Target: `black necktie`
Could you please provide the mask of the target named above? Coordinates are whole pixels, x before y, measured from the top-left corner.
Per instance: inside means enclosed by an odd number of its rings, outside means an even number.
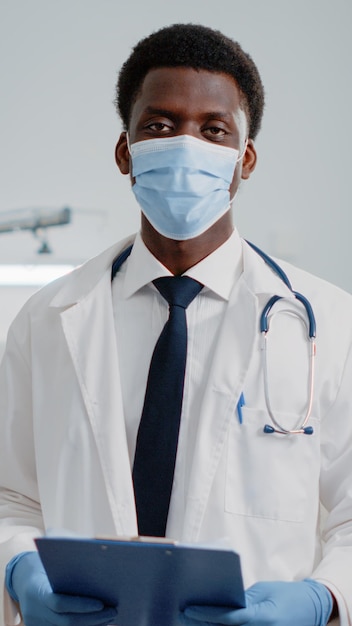
[[[154,349],[150,365],[142,415],[138,432],[133,470],[133,477],[139,534],[150,536],[165,536],[166,526],[173,480],[182,405],[187,347],[187,339],[186,308],[201,290],[203,285],[187,276],[174,276],[156,279],[152,282],[169,304],[169,318],[164,327]]]

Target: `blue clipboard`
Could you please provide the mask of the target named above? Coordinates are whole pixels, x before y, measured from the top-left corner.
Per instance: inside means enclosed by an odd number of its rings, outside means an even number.
[[[189,605],[215,605],[239,608],[246,606],[239,555],[234,551],[201,547],[185,546],[172,543],[134,540],[87,539],[59,537],[42,537],[36,539],[37,548],[54,592],[94,597],[100,599],[107,605],[118,606],[118,626],[180,626],[179,613]]]

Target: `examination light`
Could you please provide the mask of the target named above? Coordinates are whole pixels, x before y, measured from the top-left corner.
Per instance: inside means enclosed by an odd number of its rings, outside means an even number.
[[[47,254],[52,252],[45,235],[45,230],[50,227],[62,226],[71,222],[71,209],[67,207],[58,209],[33,208],[31,209],[18,209],[0,212],[0,234],[3,233],[15,232],[28,230],[32,232],[34,236],[40,240],[41,245],[37,252],[40,254]]]
[[[59,226],[70,223],[71,219],[71,209],[67,207],[57,209],[18,209],[0,212],[0,233],[11,232],[21,230],[29,230],[34,232],[40,229],[45,229],[50,227]]]

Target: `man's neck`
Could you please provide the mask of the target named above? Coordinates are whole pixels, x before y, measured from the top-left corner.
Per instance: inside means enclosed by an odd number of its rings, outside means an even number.
[[[229,211],[217,222],[203,234],[195,238],[183,241],[173,240],[165,237],[155,230],[142,213],[142,218],[141,235],[144,243],[151,253],[174,275],[181,275],[217,249],[230,237],[233,231],[231,212]]]

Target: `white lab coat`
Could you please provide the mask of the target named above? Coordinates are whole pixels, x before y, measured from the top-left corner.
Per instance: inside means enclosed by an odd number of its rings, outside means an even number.
[[[262,433],[268,419],[264,396],[259,313],[273,293],[289,298],[275,306],[290,310],[273,317],[268,342],[271,403],[284,426],[293,427],[306,410],[308,347],[305,325],[289,311],[303,311],[288,289],[249,246],[243,241],[243,273],[231,295],[208,380],[189,480],[186,490],[185,514],[181,519],[175,498],[171,503],[167,535],[187,542],[210,541],[225,537],[241,556],[245,587],[258,580],[290,580],[314,577],[327,585],[338,599],[341,626],[352,624],[352,297],[327,283],[283,263],[295,290],[302,292],[312,303],[317,321],[316,381],[312,417],[314,435],[279,436]],[[89,535],[134,535],[137,531],[132,484],[119,381],[119,368],[112,309],[110,272],[112,260],[128,244],[127,239],[42,290],[27,303],[11,327],[0,378],[0,573],[14,553],[33,548],[32,538],[49,528],[63,528]],[[6,624],[12,624],[17,610],[5,592]],[[241,390],[245,396],[243,423],[239,424],[236,408]],[[320,505],[328,511],[321,537]]]

